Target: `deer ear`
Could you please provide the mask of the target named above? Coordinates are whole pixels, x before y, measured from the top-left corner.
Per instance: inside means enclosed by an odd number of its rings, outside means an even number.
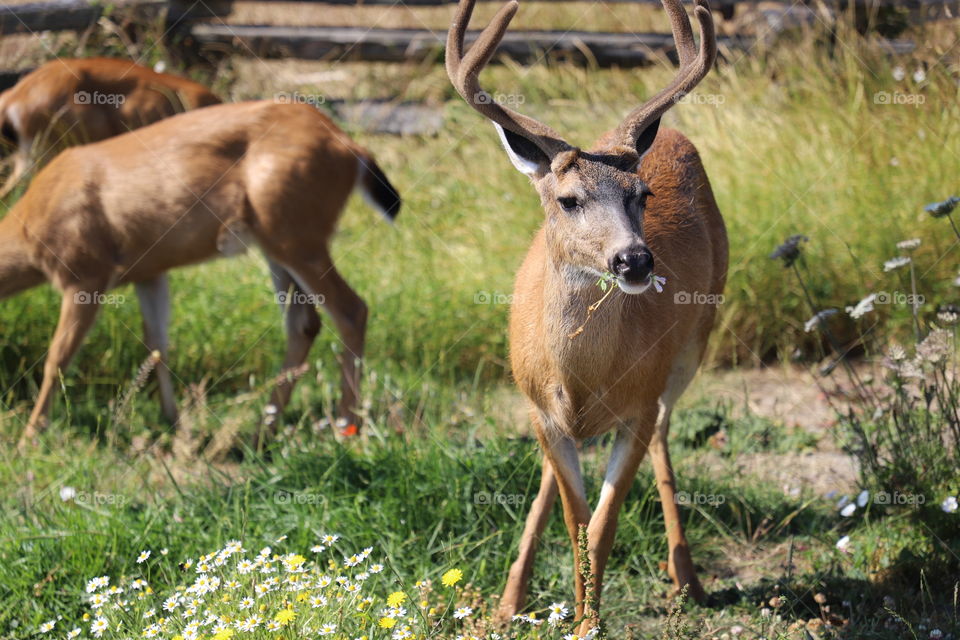
[[[642,159],[645,154],[650,150],[656,138],[660,123],[660,118],[657,118],[641,132],[635,141],[635,146],[638,156]]]
[[[535,144],[525,137],[504,129],[498,124],[494,123],[503,145],[513,165],[521,172],[531,177],[537,177],[542,176],[549,172],[550,160],[546,154]]]

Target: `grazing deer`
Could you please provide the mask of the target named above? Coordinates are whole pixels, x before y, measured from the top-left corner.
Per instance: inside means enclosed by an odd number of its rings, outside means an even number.
[[[220,103],[216,96],[201,84],[171,74],[159,73],[129,61],[107,58],[59,59],[46,63],[22,78],[15,86],[0,94],[0,141],[13,150],[13,169],[0,195],[7,195],[29,172],[32,164],[45,162],[61,148],[102,140],[157,121],[183,111]]]
[[[157,371],[163,414],[171,421],[178,419],[172,384],[166,363],[170,301],[166,273],[170,269],[240,252],[249,244],[258,244],[267,257],[280,304],[286,311],[287,352],[269,410],[282,411],[321,324],[313,302],[319,302],[332,316],[343,344],[340,416],[354,425],[368,307],[336,271],[328,248],[344,204],[356,185],[389,221],[399,213],[400,198],[370,154],[347,137],[327,117],[310,106],[261,101],[215,106],[188,112],[98,143],[67,149],[39,172],[27,191],[0,222],[0,299],[48,281],[63,293],[59,321],[47,355],[40,392],[21,441],[28,444],[45,423],[59,373],[65,368],[94,321],[105,291],[132,282],[141,305],[147,350],[160,353]]]
[[[513,166],[530,177],[541,199],[546,218],[517,275],[510,321],[511,364],[516,381],[530,401],[532,421],[544,454],[542,481],[525,524],[518,558],[512,565],[500,606],[501,615],[510,616],[523,608],[537,544],[559,489],[576,565],[578,528],[587,525],[589,555],[595,582],[587,586],[576,571],[577,616],[583,616],[587,587],[598,605],[604,570],[613,542],[619,512],[646,451],[650,450],[667,529],[669,551],[668,570],[677,588],[687,586],[691,596],[699,600],[705,596],[696,576],[675,500],[675,480],[668,454],[667,435],[672,407],[698,369],[714,321],[715,304],[678,304],[680,291],[719,296],[725,283],[728,253],[725,227],[695,147],[677,131],[658,129],[661,116],[706,75],[716,58],[715,33],[706,0],[696,0],[694,11],[700,27],[700,49],[696,49],[691,24],[679,0],[662,0],[670,19],[681,65],[675,79],[586,152],[570,145],[546,125],[500,105],[480,87],[478,74],[493,55],[519,5],[514,0],[501,9],[465,55],[463,41],[475,0],[462,0],[448,35],[446,66],[454,87],[472,107],[494,123]],[[578,442],[613,430],[616,435],[597,508],[591,514],[580,470]],[[619,289],[599,307],[598,278],[612,278]],[[650,293],[655,261],[671,294]],[[587,610],[581,632],[599,615]]]

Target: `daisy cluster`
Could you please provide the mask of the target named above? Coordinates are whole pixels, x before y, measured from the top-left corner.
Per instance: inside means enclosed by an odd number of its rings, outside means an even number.
[[[339,534],[323,535],[305,556],[295,552],[281,553],[268,545],[253,553],[239,541],[229,541],[222,549],[170,566],[164,565],[167,550],[141,552],[134,563],[135,576],[112,580],[109,575],[88,579],[81,597],[86,611],[74,625],[62,619],[46,621],[36,631],[52,638],[114,640],[289,640],[293,638],[317,638],[333,640],[403,640],[427,637],[449,640],[582,640],[561,627],[570,627],[569,612],[564,603],[554,603],[540,620],[535,613],[515,617],[511,630],[492,631],[497,625],[477,613],[477,595],[460,586],[464,573],[455,567],[440,575],[440,590],[435,590],[431,579],[416,581],[411,588],[398,576],[373,558],[373,547],[344,553]],[[149,584],[144,576],[172,576],[167,585]],[[272,544],[283,543],[285,536]]]

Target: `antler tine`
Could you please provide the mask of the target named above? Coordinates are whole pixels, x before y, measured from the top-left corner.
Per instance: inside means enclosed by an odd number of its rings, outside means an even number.
[[[684,68],[695,56],[697,51],[690,22],[681,0],[662,0],[662,4],[667,13],[670,20],[672,33],[675,41],[678,55],[679,67]]]
[[[448,32],[446,56],[446,69],[452,84],[465,101],[483,115],[506,130],[526,138],[535,144],[551,159],[557,152],[571,148],[553,129],[538,121],[500,105],[479,84],[479,74],[493,56],[519,6],[517,0],[512,0],[503,6],[487,26],[482,31],[467,53],[463,54],[465,34],[473,11],[475,0],[460,0],[457,13]]]
[[[699,51],[695,57],[692,30],[688,19],[683,15],[684,26],[680,26],[679,17],[672,12],[680,4],[675,0],[663,0],[664,7],[670,12],[680,61],[680,67],[675,78],[669,85],[628,115],[618,129],[618,137],[624,145],[632,146],[643,131],[651,124],[662,116],[677,100],[695,87],[706,75],[715,62],[717,51],[715,28],[707,0],[695,0],[694,14],[698,21],[701,41]],[[678,11],[683,12],[681,5]]]

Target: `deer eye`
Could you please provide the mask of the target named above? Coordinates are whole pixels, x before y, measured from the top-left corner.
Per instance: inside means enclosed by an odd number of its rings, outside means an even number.
[[[561,197],[557,200],[560,206],[565,212],[570,213],[576,211],[580,206],[578,201],[576,197]]]

